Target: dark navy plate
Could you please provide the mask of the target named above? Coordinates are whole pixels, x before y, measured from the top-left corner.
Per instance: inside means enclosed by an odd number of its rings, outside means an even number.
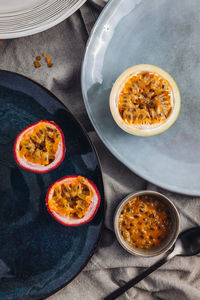
[[[83,129],[67,108],[49,91],[29,79],[19,75],[5,71],[0,71],[0,299],[6,300],[41,299],[48,296],[68,283],[81,271],[92,255],[97,245],[102,227],[104,211],[103,187],[101,171],[96,153],[91,143]],[[101,205],[94,219],[88,224],[75,228],[65,227],[54,220],[45,208],[45,196],[49,186],[59,178],[72,174],[79,174],[88,178],[95,183],[101,194]],[[36,174],[20,168],[15,162],[13,154],[13,145],[17,134],[30,124],[43,119],[55,121],[60,127],[65,135],[66,145],[66,155],[64,160],[58,168],[46,174]]]

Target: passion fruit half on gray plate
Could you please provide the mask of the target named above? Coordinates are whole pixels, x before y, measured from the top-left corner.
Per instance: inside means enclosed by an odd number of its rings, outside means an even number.
[[[176,120],[179,114],[181,103],[180,93],[177,85],[173,78],[165,71],[156,66],[145,64],[136,65],[124,71],[118,78],[114,84],[110,96],[110,108],[112,116],[119,127],[125,131],[133,135],[144,136],[150,136],[160,134],[169,128]]]

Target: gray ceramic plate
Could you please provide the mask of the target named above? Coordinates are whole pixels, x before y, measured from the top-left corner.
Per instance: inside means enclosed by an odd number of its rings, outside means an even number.
[[[159,186],[172,191],[192,195],[200,195],[200,100],[199,96],[200,74],[200,61],[199,57],[200,41],[200,4],[199,0],[150,0],[111,0],[103,11],[94,28],[86,50],[82,71],[82,90],[85,103],[89,116],[97,132],[105,144],[116,157],[138,175]],[[167,131],[157,136],[147,138],[132,136],[122,131],[113,120],[109,108],[109,96],[112,85],[118,76],[127,68],[133,65],[143,63],[156,65],[164,69],[172,75],[179,86],[182,98],[182,105],[179,117],[175,124]]]

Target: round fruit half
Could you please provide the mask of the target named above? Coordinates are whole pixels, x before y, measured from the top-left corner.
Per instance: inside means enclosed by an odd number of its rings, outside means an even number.
[[[50,213],[57,221],[66,226],[78,226],[87,223],[92,220],[96,213],[100,204],[100,195],[95,185],[91,181],[84,177],[80,176],[68,176],[58,180],[52,184],[47,193],[46,200],[46,204],[47,208]]]
[[[174,80],[167,72],[156,66],[145,64],[136,65],[128,69],[121,74],[113,85],[110,96],[110,110],[115,121],[121,129],[131,134],[141,136],[152,136],[163,132],[169,128],[176,120],[179,114],[181,103],[181,99],[179,90]]]
[[[17,137],[15,141],[14,148],[14,153],[15,159],[19,166],[27,170],[38,173],[44,173],[52,170],[56,168],[60,165],[64,158],[66,149],[64,136],[61,130],[58,125],[51,121],[42,120],[29,126],[22,131]]]

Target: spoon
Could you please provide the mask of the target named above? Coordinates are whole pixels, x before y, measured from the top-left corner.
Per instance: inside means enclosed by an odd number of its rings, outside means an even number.
[[[146,270],[145,271],[129,281],[123,286],[119,288],[103,299],[106,300],[111,300],[115,299],[146,277],[165,263],[171,259],[176,256],[192,256],[197,254],[200,253],[200,225],[199,227],[195,227],[187,230],[181,233],[177,239],[174,246],[168,251],[164,257]]]

